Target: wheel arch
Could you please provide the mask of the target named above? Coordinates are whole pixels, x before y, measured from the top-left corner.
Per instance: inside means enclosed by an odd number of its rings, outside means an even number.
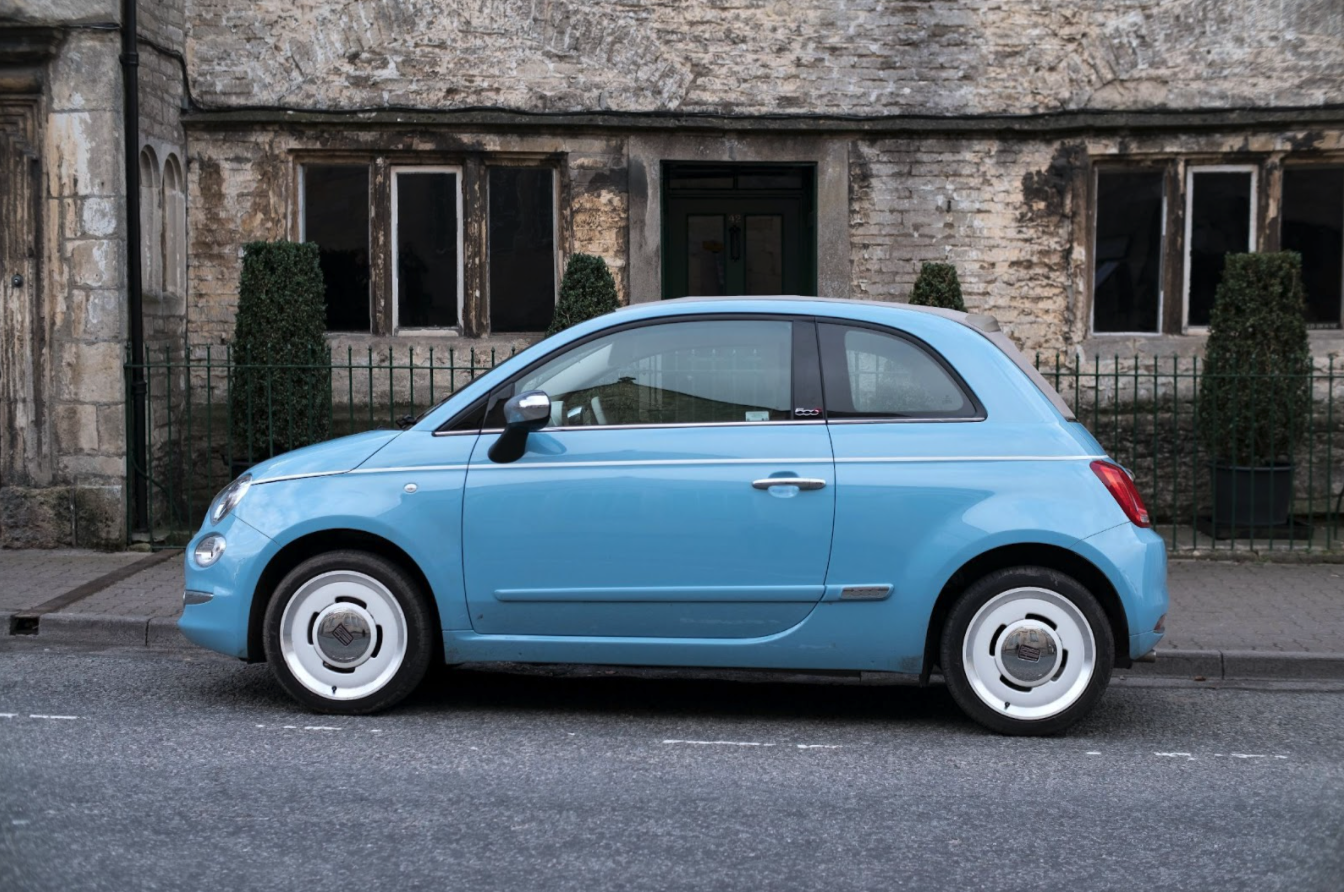
[[[939,658],[939,644],[946,619],[957,598],[975,581],[994,571],[1015,566],[1038,566],[1064,573],[1075,579],[1095,596],[1106,614],[1115,645],[1115,665],[1119,668],[1130,667],[1128,620],[1121,600],[1113,584],[1097,566],[1076,552],[1059,546],[1040,543],[1018,543],[996,547],[969,560],[950,576],[936,599],[927,628],[923,662],[920,678],[922,683],[926,683]]]
[[[434,591],[422,569],[403,549],[384,537],[364,531],[352,529],[328,529],[308,533],[287,544],[270,559],[258,580],[250,605],[247,639],[248,662],[264,662],[263,627],[267,608],[279,584],[289,572],[305,560],[318,554],[339,549],[359,550],[375,554],[398,565],[414,579],[428,598],[436,630],[442,627]],[[442,646],[441,635],[434,635],[438,647]]]

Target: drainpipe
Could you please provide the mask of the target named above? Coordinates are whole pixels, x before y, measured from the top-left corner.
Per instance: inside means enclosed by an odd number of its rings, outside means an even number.
[[[124,148],[126,172],[126,266],[130,340],[132,423],[129,442],[133,471],[134,531],[148,531],[148,491],[146,475],[146,401],[147,387],[143,363],[145,355],[142,304],[139,171],[137,9],[136,0],[122,0],[122,54],[124,97]]]

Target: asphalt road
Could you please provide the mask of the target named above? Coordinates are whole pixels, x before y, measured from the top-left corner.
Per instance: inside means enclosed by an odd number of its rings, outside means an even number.
[[[943,690],[898,687],[447,671],[408,705],[386,716],[336,720],[297,711],[261,667],[180,653],[48,651],[27,642],[0,644],[0,890],[345,890],[870,889],[1092,889],[1333,890],[1344,888],[1344,687],[1253,689],[1130,682],[1113,685],[1095,714],[1066,737],[1012,740],[985,733],[961,717]]]

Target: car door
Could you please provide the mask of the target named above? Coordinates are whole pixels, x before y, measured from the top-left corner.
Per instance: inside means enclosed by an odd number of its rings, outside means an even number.
[[[760,638],[790,629],[804,619],[823,594],[834,510],[834,471],[827,428],[821,420],[815,334],[810,319],[711,316],[652,320],[593,336],[541,361],[498,390],[468,469],[464,500],[463,566],[473,629],[489,634],[697,639]],[[513,463],[494,463],[487,454],[502,425],[502,403],[510,394],[546,390],[552,401],[551,425],[529,435],[525,454]]]

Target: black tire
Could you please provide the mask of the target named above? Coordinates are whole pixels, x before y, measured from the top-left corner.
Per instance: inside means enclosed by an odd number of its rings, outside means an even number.
[[[1034,566],[1020,566],[996,571],[971,584],[956,601],[946,619],[941,636],[941,665],[947,686],[958,706],[974,721],[1000,734],[1034,736],[1059,733],[1092,711],[1108,684],[1114,662],[1114,638],[1107,616],[1095,597],[1075,579],[1052,569]],[[1012,612],[1020,599],[1044,597],[1036,593],[1017,593],[1022,588],[1047,593],[1049,625],[1063,624],[1077,631],[1085,626],[1093,642],[1090,676],[1086,671],[1086,646],[1082,655],[1074,654],[1075,668],[1065,676],[1070,655],[1066,646],[1059,645],[1059,669],[1052,680],[1037,683],[1032,687],[1013,687],[1013,681],[1001,674],[992,680],[981,677],[985,661],[968,669],[965,658],[968,648],[976,656],[985,648],[991,659],[1005,626],[990,620],[995,611]],[[1011,711],[1028,707],[1012,704],[1020,695],[1025,705],[1027,695],[1042,698],[1043,705],[1030,707],[1044,712],[1033,717],[1015,717]],[[990,695],[1007,691],[1004,708],[989,704]],[[993,601],[994,605],[975,629],[971,628],[981,610]],[[968,642],[968,634],[975,634],[979,648]],[[1051,690],[1059,697],[1052,705],[1049,700]],[[1040,615],[1023,608],[1023,615]]]
[[[324,714],[355,715],[368,714],[388,709],[412,693],[424,678],[436,650],[434,636],[438,633],[434,610],[426,594],[400,566],[377,555],[357,550],[338,550],[314,556],[299,564],[281,581],[267,607],[263,631],[264,650],[274,676],[287,693],[309,709]],[[382,612],[392,609],[385,596],[389,593],[404,618],[404,639],[398,631],[396,640],[404,641],[399,664],[392,650],[382,656],[383,626],[376,625],[377,645],[367,663],[381,657],[387,664],[382,674],[368,684],[374,688],[354,695],[328,696],[315,690],[324,675],[337,680],[341,671],[321,660],[322,654],[300,636],[292,636],[289,656],[297,661],[296,650],[305,648],[322,666],[315,673],[300,665],[291,666],[281,642],[286,609],[303,592],[304,604],[319,603],[317,595],[308,595],[318,578],[330,573],[357,574],[374,582],[366,584],[383,599]],[[303,629],[311,641],[311,622],[304,624],[296,614],[291,623],[294,629]],[[333,695],[337,693],[340,684],[333,687]]]

